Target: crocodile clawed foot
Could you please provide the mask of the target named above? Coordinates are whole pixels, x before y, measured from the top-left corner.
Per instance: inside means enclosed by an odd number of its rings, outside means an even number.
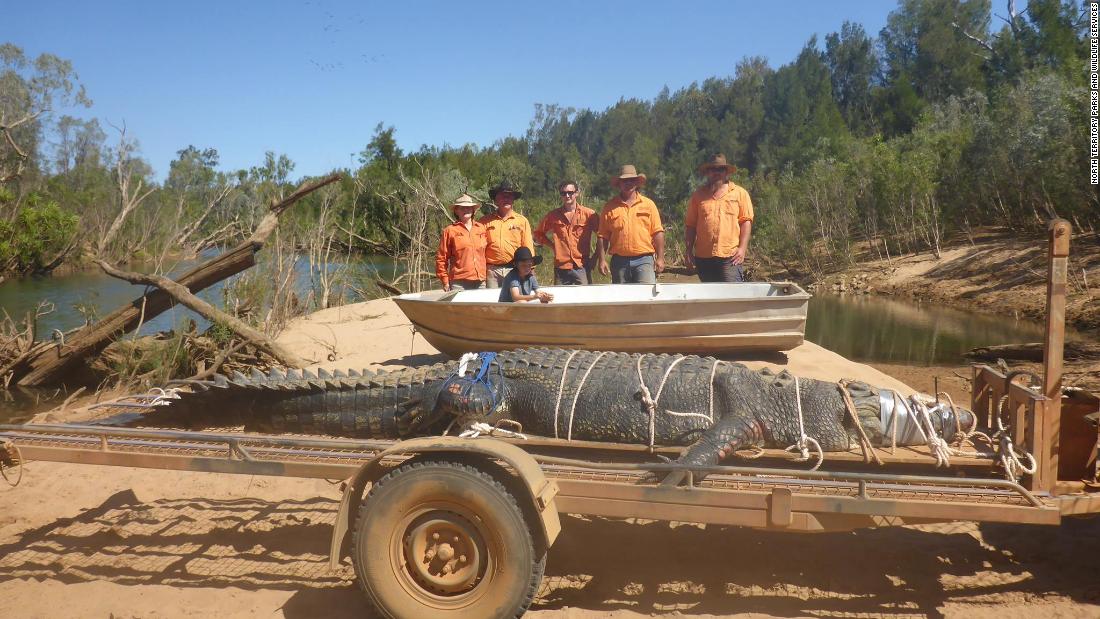
[[[688,473],[684,471],[659,472],[649,471],[636,483],[640,485],[680,486],[684,484],[687,479]]]

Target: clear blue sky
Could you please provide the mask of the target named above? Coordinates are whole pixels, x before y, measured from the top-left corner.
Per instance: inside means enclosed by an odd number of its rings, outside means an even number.
[[[652,99],[666,84],[672,91],[712,76],[730,76],[741,57],[761,54],[775,67],[791,62],[811,35],[838,31],[845,19],[860,23],[874,38],[897,3],[887,0],[855,0],[844,2],[574,2],[360,2],[324,0],[253,2],[89,2],[40,0],[9,5],[0,24],[0,41],[15,43],[32,57],[46,51],[71,61],[95,106],[78,114],[125,126],[141,142],[141,152],[162,179],[176,152],[188,145],[217,148],[225,170],[260,164],[267,149],[288,155],[297,165],[292,176],[313,175],[351,164],[379,122],[395,125],[397,142],[407,150],[429,145],[491,144],[500,137],[525,133],[537,102],[603,110],[621,98]]]

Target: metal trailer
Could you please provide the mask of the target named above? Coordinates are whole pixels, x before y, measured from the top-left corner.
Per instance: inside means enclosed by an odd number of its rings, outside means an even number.
[[[1013,378],[984,365],[973,367],[973,410],[985,418],[1011,419],[1015,442],[1035,455],[1035,473],[1014,482],[996,477],[997,462],[987,457],[955,457],[946,474],[924,448],[878,449],[884,465],[871,474],[860,451],[828,454],[829,471],[798,470],[784,451],[769,451],[752,466],[685,467],[656,460],[656,455],[676,456],[678,449],[546,439],[428,437],[399,441],[370,441],[297,436],[137,429],[42,424],[0,426],[0,441],[6,441],[8,462],[35,460],[192,471],[346,480],[331,542],[330,561],[334,567],[350,555],[357,579],[371,604],[387,617],[456,616],[482,617],[522,615],[538,589],[548,551],[560,533],[559,513],[741,526],[792,532],[829,531],[957,520],[1056,525],[1067,517],[1100,513],[1100,495],[1095,458],[1100,439],[1097,430],[1081,421],[1093,405],[1062,408],[1060,377],[1069,226],[1058,220],[1051,227],[1047,344],[1042,392],[1018,384]],[[648,472],[685,471],[687,483],[675,488],[646,481]],[[137,396],[110,404],[124,410],[152,406],[151,400]]]

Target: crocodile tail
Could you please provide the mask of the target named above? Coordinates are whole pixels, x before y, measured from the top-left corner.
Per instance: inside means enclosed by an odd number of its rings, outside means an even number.
[[[363,438],[400,438],[409,431],[408,415],[422,403],[425,387],[446,377],[454,368],[453,362],[424,367],[377,372],[370,371],[274,370],[267,374],[254,370],[249,376],[236,371],[229,375],[216,375],[212,380],[190,383],[191,391],[180,391],[180,399],[147,415],[142,426],[166,423],[205,426],[245,426],[246,430],[326,434]]]

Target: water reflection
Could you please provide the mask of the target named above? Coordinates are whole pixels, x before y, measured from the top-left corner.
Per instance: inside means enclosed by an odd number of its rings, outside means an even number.
[[[848,358],[859,361],[883,362],[925,366],[963,363],[962,354],[974,347],[1001,344],[1043,341],[1044,327],[1034,322],[999,317],[880,297],[864,296],[816,296],[810,301],[806,332],[807,339]]]
[[[54,311],[42,317],[37,324],[38,340],[47,339],[54,330],[65,331],[84,324],[84,313],[90,313],[94,319],[102,318],[122,305],[140,297],[145,291],[145,287],[128,283],[108,276],[98,269],[54,276],[11,279],[0,284],[0,307],[18,322],[29,312],[34,312],[39,302],[45,300],[54,304]],[[369,257],[327,265],[331,273],[337,269],[347,269],[348,279],[358,284],[372,280],[376,272],[386,279],[392,279],[396,267],[388,258]],[[186,319],[193,319],[204,329],[205,321],[188,309],[176,306],[144,324],[139,333],[148,334],[172,329]],[[300,257],[294,265],[295,275],[295,291],[303,301],[313,287],[310,276],[309,262]],[[222,292],[227,282],[219,282],[198,293],[199,297],[218,307],[222,306]],[[177,275],[194,266],[196,261],[182,262],[171,274]],[[199,259],[204,260],[217,254],[219,250],[213,249],[204,253]],[[138,266],[130,266],[132,270],[147,272]],[[245,274],[239,274],[226,281],[231,282]]]

